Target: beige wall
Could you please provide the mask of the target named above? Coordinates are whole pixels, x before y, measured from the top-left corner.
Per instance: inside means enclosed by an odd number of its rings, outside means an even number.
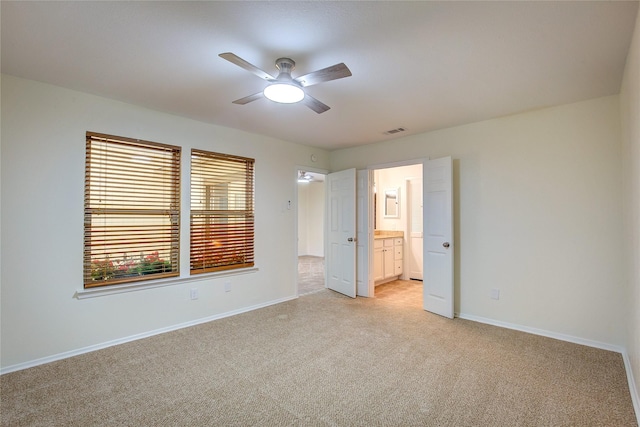
[[[307,208],[309,195],[308,188],[305,184],[298,184],[297,193],[297,207],[298,217],[297,228],[298,232],[297,239],[298,255],[300,256],[307,255],[308,229],[306,218],[307,218]]]
[[[318,181],[307,183],[298,183],[298,256],[308,255],[311,256],[324,257],[324,214],[325,186],[324,182]]]
[[[605,346],[620,346],[625,343],[624,320],[621,308],[626,297],[623,285],[622,210],[620,121],[618,96],[611,96],[568,105],[550,108],[404,138],[368,146],[331,152],[331,167],[333,171],[425,157],[435,158],[452,155],[454,162],[455,292],[455,311],[462,314],[554,333]],[[490,299],[490,289],[500,289],[501,300]]]
[[[328,152],[256,135],[210,125],[82,93],[3,75],[1,82],[2,119],[1,140],[1,244],[2,250],[1,361],[3,369],[72,353],[209,318],[295,297],[295,211],[286,209],[287,200],[294,201],[296,165],[306,166],[312,153],[318,157],[315,167],[328,168]],[[189,223],[189,155],[191,147],[256,158],[256,273],[220,278],[210,278],[190,283],[184,282],[165,287],[82,300],[73,297],[82,288],[83,206],[85,131],[92,131],[183,146],[182,173],[181,276],[188,279]],[[199,300],[189,300],[190,288],[199,288]],[[224,292],[225,281],[231,282],[231,292]]]
[[[626,345],[632,373],[635,380],[636,414],[640,419],[640,262],[640,10],[637,17],[635,30],[627,61],[620,97],[622,123],[623,151],[623,165],[625,232],[624,246],[626,262],[626,277],[628,285],[626,300],[628,304],[628,311],[625,318],[627,337]]]
[[[407,221],[408,217],[407,204],[408,198],[406,180],[412,178],[422,178],[422,164],[379,169],[374,172],[374,180],[377,189],[378,201],[376,205],[376,213],[377,223],[376,228],[381,230],[404,231],[408,229]],[[399,204],[399,213],[398,218],[385,218],[384,213],[384,191],[390,188],[396,188],[400,189]]]

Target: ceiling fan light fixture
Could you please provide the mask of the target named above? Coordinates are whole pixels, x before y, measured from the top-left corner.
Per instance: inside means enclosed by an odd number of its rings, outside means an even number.
[[[313,177],[311,175],[304,171],[299,171],[298,182],[299,183],[310,183],[312,180],[313,182]]]
[[[300,102],[304,99],[305,94],[303,89],[293,84],[281,83],[273,83],[265,88],[263,92],[264,96],[268,99],[275,102],[288,104]]]

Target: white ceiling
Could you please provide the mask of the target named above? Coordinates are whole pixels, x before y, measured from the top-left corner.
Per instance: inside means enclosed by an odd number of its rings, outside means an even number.
[[[1,64],[3,73],[58,85],[194,119],[330,150],[380,141],[530,110],[618,93],[638,7],[638,1],[568,2],[526,1],[504,2],[384,2],[182,2],[16,2],[3,0],[1,4]],[[354,75],[307,88],[307,92],[332,108],[320,115],[300,104],[282,105],[262,99],[243,106],[231,101],[261,91],[267,82],[217,56],[230,51],[275,76],[274,60],[286,56],[297,61],[294,77],[344,61]],[[384,131],[400,127],[407,131],[391,136]]]

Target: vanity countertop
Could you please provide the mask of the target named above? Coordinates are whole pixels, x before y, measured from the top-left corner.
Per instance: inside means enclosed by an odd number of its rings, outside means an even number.
[[[402,238],[405,236],[404,235],[403,231],[397,231],[379,230],[375,230],[374,235],[374,239],[396,238]]]

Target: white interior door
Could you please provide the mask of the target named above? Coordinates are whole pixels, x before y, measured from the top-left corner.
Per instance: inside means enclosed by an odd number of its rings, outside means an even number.
[[[351,169],[327,175],[326,192],[327,220],[327,227],[328,231],[326,265],[328,288],[354,298],[356,293],[356,169]]]
[[[408,205],[409,219],[408,223],[409,231],[407,262],[409,279],[423,280],[423,191],[422,178],[413,178],[407,181],[408,187]]]
[[[371,257],[369,248],[370,234],[373,229],[373,222],[369,215],[370,191],[370,183],[372,179],[373,170],[361,170],[357,172],[356,199],[356,222],[357,238],[356,242],[357,246],[356,271],[356,292],[358,296],[368,297],[373,296],[374,285],[370,275],[370,261]]]
[[[453,238],[452,161],[451,157],[425,161],[424,173],[424,207],[425,211],[424,220],[424,264],[423,305],[425,310],[450,318],[454,318],[453,245]]]

